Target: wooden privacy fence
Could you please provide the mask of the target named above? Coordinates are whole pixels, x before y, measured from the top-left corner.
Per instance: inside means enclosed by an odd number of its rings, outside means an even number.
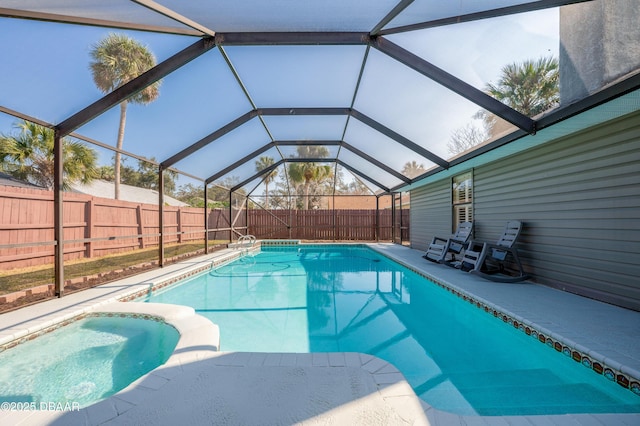
[[[75,193],[64,193],[63,213],[64,221],[64,259],[68,260],[98,257],[159,245],[159,214],[157,205],[135,203],[96,197]],[[0,248],[0,269],[13,269],[53,263],[54,257],[54,208],[52,191],[16,187],[0,186],[0,246],[9,244],[12,248]],[[204,213],[203,208],[164,206],[165,243],[179,243],[204,239]],[[229,210],[209,210],[209,225],[211,229],[229,226]],[[216,233],[212,232],[210,238]]]
[[[135,203],[97,197],[76,193],[64,193],[63,203],[64,231],[64,260],[71,260],[98,257],[157,246],[159,242],[159,214],[157,205]],[[377,216],[375,209],[357,210],[248,210],[246,225],[243,212],[233,211],[234,227],[242,234],[252,234],[259,238],[321,240],[353,240],[367,241],[392,239],[392,218],[390,210],[380,210]],[[54,204],[52,191],[8,186],[0,186],[0,269],[14,269],[54,263]],[[204,212],[202,208],[164,206],[165,243],[179,243],[204,240]],[[212,209],[208,213],[209,240],[229,240],[229,209]],[[409,210],[403,210],[403,240],[408,240]]]
[[[367,241],[392,239],[392,211],[388,209],[378,211],[378,216],[375,209],[357,209],[341,210],[248,210],[248,233],[260,238],[287,239],[287,238],[313,240],[356,240]],[[408,240],[409,230],[409,210],[402,210],[403,240]]]

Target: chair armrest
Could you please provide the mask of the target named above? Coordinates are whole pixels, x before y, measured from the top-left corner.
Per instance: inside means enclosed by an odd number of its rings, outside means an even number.
[[[445,238],[434,236],[430,244],[435,244],[439,241],[443,243],[446,243],[447,241],[447,239]]]
[[[455,239],[457,238],[450,238],[450,242],[459,244],[466,247],[469,242],[469,240]]]
[[[487,255],[492,258],[500,261],[504,261],[508,253],[515,253],[515,249],[512,247],[507,247],[499,245],[492,243],[485,243],[486,251]]]

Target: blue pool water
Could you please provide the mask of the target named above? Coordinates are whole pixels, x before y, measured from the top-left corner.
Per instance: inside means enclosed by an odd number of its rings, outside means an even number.
[[[325,246],[311,246],[303,248],[263,248],[261,253],[243,258],[149,296],[148,301],[182,304],[194,307],[198,312],[220,326],[222,351],[304,352],[361,352],[377,356],[391,363],[401,371],[419,396],[435,408],[459,414],[505,415],[624,412],[640,412],[640,397],[610,382],[574,361],[457,297],[415,273],[365,247]]]
[[[17,410],[53,405],[79,408],[103,399],[121,390],[137,379],[165,362],[172,353],[179,339],[179,334],[176,329],[162,322],[129,317],[114,317],[101,316],[82,319],[0,353],[0,402],[14,405]]]

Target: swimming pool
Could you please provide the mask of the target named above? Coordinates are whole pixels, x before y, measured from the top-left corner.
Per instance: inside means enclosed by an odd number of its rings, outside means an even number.
[[[132,382],[165,362],[173,352],[180,336],[176,329],[162,321],[152,319],[147,315],[143,318],[124,314],[110,313],[83,318],[27,341],[0,353],[0,401],[13,411],[30,411],[44,409],[51,406],[67,407],[67,411],[81,408],[112,395],[128,386]]]
[[[402,372],[419,396],[435,408],[459,414],[502,415],[626,412],[640,412],[640,397],[616,385],[511,326],[505,324],[419,275],[364,247],[327,246],[313,245],[292,248],[266,247],[256,257],[248,256],[151,295],[149,301],[190,305],[220,326],[222,350],[285,352],[362,352],[377,356],[393,364]]]

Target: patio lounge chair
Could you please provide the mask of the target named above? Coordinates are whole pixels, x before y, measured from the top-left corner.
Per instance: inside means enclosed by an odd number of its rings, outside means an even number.
[[[451,265],[451,261],[455,261],[455,255],[461,253],[466,246],[471,236],[473,229],[473,222],[463,222],[458,225],[457,232],[448,238],[434,237],[428,248],[427,252],[423,256],[425,259],[439,263]],[[449,253],[452,258],[448,261],[446,258]]]
[[[501,236],[495,244],[490,243],[470,242],[468,247],[465,251],[460,266],[462,270],[477,274],[487,279],[500,282],[516,282],[524,280],[529,277],[524,271],[516,250],[515,244],[520,234],[522,227],[522,223],[518,221],[510,221],[507,224]],[[516,266],[517,270],[515,275],[507,272],[505,265],[508,256],[512,259],[512,264]]]

